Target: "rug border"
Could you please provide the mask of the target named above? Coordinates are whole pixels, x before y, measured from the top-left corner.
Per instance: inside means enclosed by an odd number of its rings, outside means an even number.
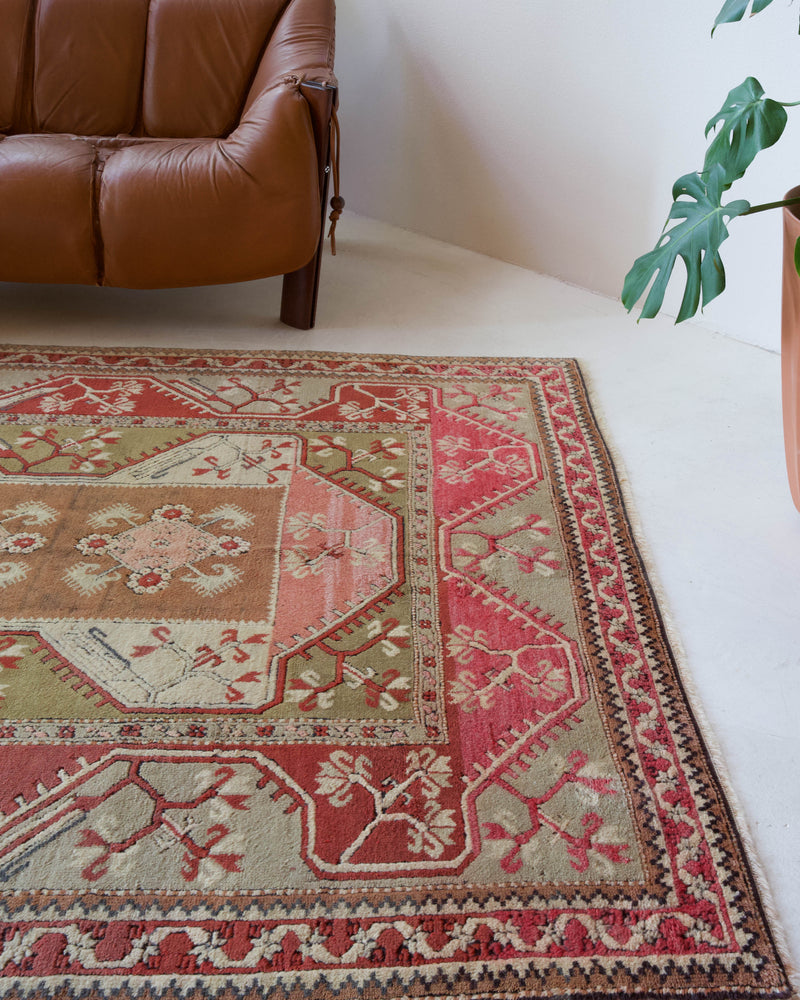
[[[748,820],[735,789],[722,751],[704,707],[666,592],[655,570],[656,561],[647,541],[636,506],[633,488],[623,459],[608,430],[604,412],[597,402],[599,395],[579,360],[574,358],[583,392],[584,403],[598,430],[599,436],[620,502],[620,507],[643,579],[650,592],[655,617],[659,624],[666,649],[672,659],[676,678],[712,775],[717,783],[733,829],[738,836],[742,853],[755,894],[765,918],[765,928],[796,998],[800,999],[800,967],[793,964],[785,928],[776,906],[765,868],[760,859]]]
[[[534,364],[561,363],[568,362],[578,366],[580,361],[574,357],[553,355],[542,357],[511,355],[417,355],[397,353],[377,353],[307,349],[274,349],[212,348],[160,347],[112,345],[81,346],[77,345],[56,345],[44,343],[22,344],[0,342],[0,361],[3,353],[51,353],[63,355],[94,355],[98,357],[114,353],[144,356],[207,356],[224,357],[234,355],[255,359],[262,358],[299,358],[340,360],[350,358],[381,362],[390,362],[398,360],[425,363],[458,363],[477,364],[493,362],[523,366]]]

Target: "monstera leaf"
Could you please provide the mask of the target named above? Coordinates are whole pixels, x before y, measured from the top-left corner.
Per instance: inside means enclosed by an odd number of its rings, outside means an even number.
[[[630,311],[655,277],[642,309],[641,318],[653,318],[661,308],[665,292],[677,260],[681,258],[686,268],[686,285],[677,321],[681,322],[695,314],[701,301],[704,306],[724,290],[726,279],[718,248],[728,236],[727,221],[748,211],[751,205],[742,199],[722,206],[721,198],[726,186],[726,171],[720,164],[714,164],[708,172],[687,174],[677,180],[673,188],[673,203],[665,229],[654,249],[637,259],[625,279],[622,296],[623,305]]]
[[[722,8],[715,21],[714,29],[720,24],[736,22],[741,20],[750,4],[751,0],[726,0]],[[759,13],[769,6],[772,0],[752,0],[752,15]]]
[[[673,202],[664,231],[653,250],[637,259],[625,279],[622,300],[628,311],[647,293],[640,318],[652,318],[661,310],[666,289],[679,257],[686,267],[686,285],[677,320],[681,322],[695,314],[701,302],[705,306],[725,289],[725,274],[718,248],[728,236],[727,224],[732,218],[800,203],[800,198],[771,202],[751,207],[747,201],[739,200],[722,205],[722,195],[736,181],[743,177],[759,152],[775,144],[783,134],[787,121],[786,108],[796,105],[766,99],[761,83],[749,76],[742,84],[730,91],[722,107],[708,122],[705,131],[706,138],[715,133],[709,142],[702,171],[680,177],[673,187]],[[773,0],[725,0],[713,26],[739,21],[749,12],[754,16],[767,8]],[[800,243],[799,239],[795,251],[795,266],[800,274]]]
[[[742,84],[730,91],[721,109],[709,121],[705,130],[706,139],[715,128],[717,133],[707,148],[703,171],[708,171],[715,164],[719,164],[725,169],[725,188],[742,177],[758,153],[777,142],[784,130],[788,117],[784,105],[765,97],[763,88],[755,78],[749,76]]]

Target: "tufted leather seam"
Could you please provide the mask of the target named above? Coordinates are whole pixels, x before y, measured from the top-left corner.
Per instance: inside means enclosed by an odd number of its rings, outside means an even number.
[[[13,130],[21,134],[30,133],[35,130],[33,106],[33,97],[36,44],[36,26],[38,14],[38,0],[29,0],[22,42],[23,49],[18,70]]]
[[[142,55],[141,72],[138,91],[138,100],[136,113],[132,131],[133,136],[145,136],[144,125],[144,92],[147,61],[148,35],[149,24],[152,5],[152,0],[148,0],[147,9],[147,15],[145,20],[144,47]]]
[[[105,163],[106,157],[103,152],[98,146],[94,144],[94,156],[92,168],[92,175],[90,188],[91,210],[92,242],[95,260],[96,283],[101,286],[104,281],[104,243],[100,223],[100,208],[99,204],[102,173]]]

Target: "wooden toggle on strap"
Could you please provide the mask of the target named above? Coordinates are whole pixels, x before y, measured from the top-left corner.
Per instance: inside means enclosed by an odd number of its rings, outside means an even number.
[[[332,210],[329,217],[331,223],[328,235],[330,239],[332,255],[336,255],[336,245],[335,236],[336,226],[345,206],[345,200],[339,194],[340,174],[340,128],[336,108],[333,108],[330,125],[331,167],[333,178],[334,195],[330,203]]]

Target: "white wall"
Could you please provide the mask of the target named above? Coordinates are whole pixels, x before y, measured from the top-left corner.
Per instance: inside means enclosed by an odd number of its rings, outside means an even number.
[[[617,297],[632,259],[652,247],[667,216],[673,180],[703,163],[705,123],[731,88],[753,74],[776,100],[800,100],[798,8],[780,0],[746,23],[720,27],[712,41],[709,31],[723,0],[366,0],[338,0],[337,72],[341,87],[343,193],[353,210]],[[730,290],[705,311],[704,322],[741,339],[777,350],[779,343],[780,213],[733,221],[731,239],[723,246]],[[778,198],[800,180],[800,108],[796,110],[780,147],[763,153],[752,169],[753,176],[730,193],[756,202]],[[676,290],[668,300],[675,312],[680,298]]]

